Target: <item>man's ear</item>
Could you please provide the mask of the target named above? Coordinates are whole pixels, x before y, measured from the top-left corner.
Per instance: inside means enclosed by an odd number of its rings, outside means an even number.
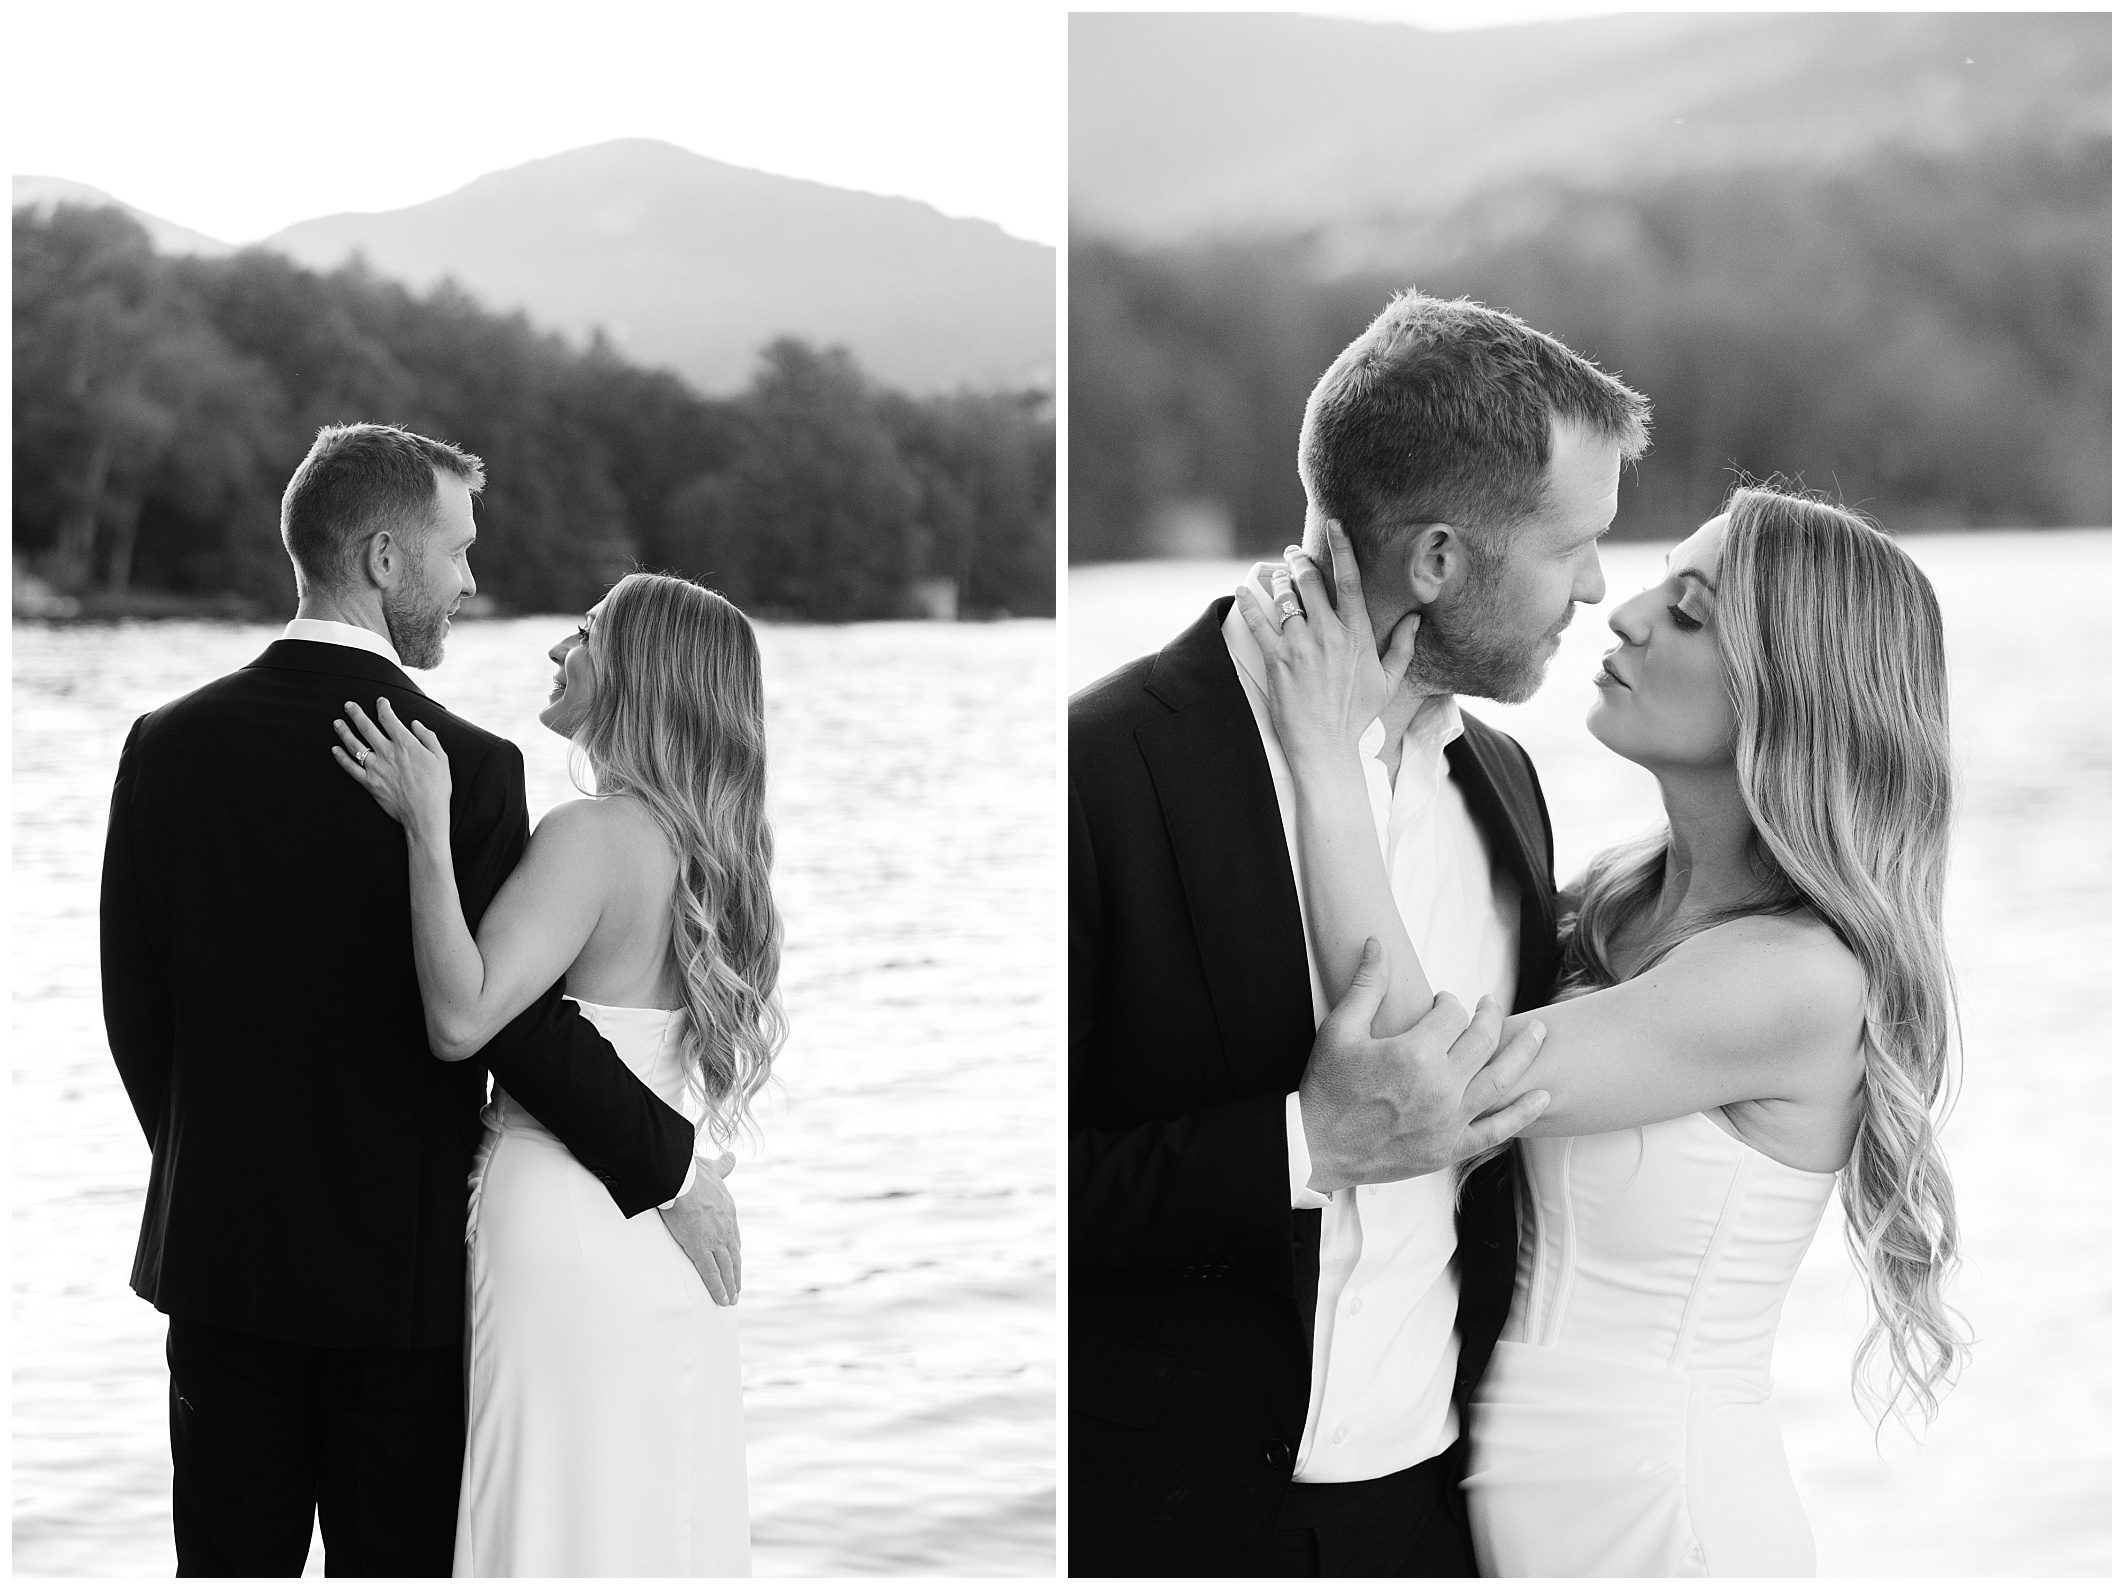
[[[363,544],[361,554],[361,568],[368,581],[380,589],[387,589],[393,586],[404,561],[403,550],[389,531],[376,531]]]
[[[1463,536],[1451,523],[1435,522],[1406,527],[1401,533],[1398,561],[1416,608],[1427,607],[1457,587],[1466,572],[1467,552]]]

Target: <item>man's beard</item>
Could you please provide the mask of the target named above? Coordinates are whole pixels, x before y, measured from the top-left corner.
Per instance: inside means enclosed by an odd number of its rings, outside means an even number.
[[[432,669],[443,661],[444,638],[448,617],[447,608],[429,603],[414,592],[385,590],[382,600],[383,612],[389,636],[403,666],[414,669]]]
[[[1448,607],[1437,603],[1425,611],[1414,644],[1410,675],[1435,689],[1512,704],[1530,699],[1542,683],[1547,663],[1547,643],[1554,629],[1530,640],[1504,633],[1502,605],[1493,587],[1474,591]]]

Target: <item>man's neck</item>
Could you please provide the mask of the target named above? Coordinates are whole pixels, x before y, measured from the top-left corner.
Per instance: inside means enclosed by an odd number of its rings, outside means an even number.
[[[1386,769],[1390,788],[1398,777],[1405,737],[1415,718],[1431,703],[1451,693],[1414,678],[1405,678],[1402,685],[1379,715],[1384,735],[1378,758]]]
[[[388,641],[391,637],[379,602],[372,596],[365,600],[336,593],[311,593],[301,596],[294,618],[339,623],[367,630]]]

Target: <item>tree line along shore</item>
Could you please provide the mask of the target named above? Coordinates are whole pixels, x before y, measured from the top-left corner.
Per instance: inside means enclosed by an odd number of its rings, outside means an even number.
[[[584,608],[628,568],[647,567],[702,580],[759,617],[823,622],[900,617],[1050,616],[1054,613],[1055,439],[1053,394],[1042,390],[914,395],[882,388],[844,351],[784,337],[762,350],[751,386],[733,397],[706,397],[675,375],[624,361],[600,335],[581,349],[515,315],[493,312],[448,281],[423,294],[378,276],[358,261],[323,274],[258,248],[220,259],[162,256],[123,211],[66,205],[14,212],[14,555],[19,612],[26,584],[55,612],[284,614],[295,594],[277,529],[280,492],[320,425],[362,419],[396,422],[479,453],[487,467],[476,575],[491,611],[542,612]]]

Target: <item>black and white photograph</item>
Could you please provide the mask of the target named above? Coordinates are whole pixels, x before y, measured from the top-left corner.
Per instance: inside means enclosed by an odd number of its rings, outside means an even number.
[[[2112,18],[2110,12],[1609,10],[1587,0],[1361,0],[1288,9],[449,0],[394,13],[234,0],[83,0],[9,15],[12,254],[10,1570],[21,1577],[2106,1577],[2112,1574]]]
[[[1064,216],[1064,19],[1059,11],[619,3],[571,10],[452,0],[414,10],[94,1],[10,14],[13,235],[11,1566],[17,1576],[1053,1576],[1056,1564],[1059,767],[1056,301]]]
[[[1715,12],[1361,5],[1322,12],[1077,13],[1071,17],[1065,441],[1068,957],[1065,1563],[1078,1576],[2108,1576],[2111,1571],[2110,558],[2111,19],[2107,13]]]

